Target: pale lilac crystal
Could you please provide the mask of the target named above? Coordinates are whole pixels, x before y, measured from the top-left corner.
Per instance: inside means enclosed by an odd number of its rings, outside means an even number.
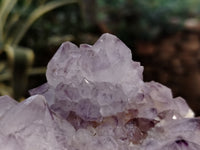
[[[145,117],[150,119],[154,119],[158,117],[160,113],[170,111],[179,114],[184,118],[189,112],[192,116],[192,112],[183,99],[178,98],[174,101],[171,90],[161,84],[154,82],[144,83],[142,80],[142,75],[143,67],[141,67],[139,63],[132,61],[131,52],[118,38],[110,34],[103,34],[100,38],[93,46],[85,44],[80,45],[80,48],[69,42],[63,43],[54,56],[50,61],[48,65],[46,74],[49,87],[47,91],[54,89],[51,96],[49,104],[55,108],[59,114],[68,116],[70,111],[72,111],[82,118],[87,118],[86,120],[91,121],[95,119],[89,115],[96,114],[97,121],[101,117],[108,117],[133,108],[138,110],[138,117]],[[79,102],[86,99],[88,104],[84,107],[88,107],[81,110],[77,107]],[[93,113],[89,113],[92,107],[96,108]],[[48,95],[47,92],[43,92],[43,96]],[[66,105],[62,106],[65,100]],[[101,116],[97,116],[100,112]],[[36,93],[41,94],[41,92],[37,92]],[[55,104],[52,105],[53,100]],[[54,100],[51,99],[55,96]]]
[[[32,95],[39,94],[43,95],[47,100],[48,98],[48,104],[51,105],[55,103],[55,92],[54,88],[47,83],[44,84],[36,88],[29,90],[29,93]]]
[[[131,52],[129,48],[121,41],[116,37],[110,34],[103,34],[100,38],[93,46],[84,44],[79,46],[80,48],[69,42],[63,43],[54,56],[50,61],[47,67],[47,71],[46,75],[49,84],[55,87],[61,82],[66,84],[75,83],[80,83],[84,79],[93,82],[107,82],[115,84],[119,84],[122,85],[124,92],[127,94],[131,92],[138,92],[139,86],[143,83],[142,78],[142,74],[143,68],[137,62],[133,62],[131,56]]]
[[[0,117],[2,117],[4,113],[5,113],[11,108],[17,104],[17,102],[15,100],[8,96],[1,96],[0,99]]]
[[[166,122],[162,125],[158,124],[155,128],[149,131],[149,135],[148,136],[143,143],[143,145],[145,149],[152,150],[168,150],[166,149],[175,150],[196,150],[200,149],[200,137],[199,139],[200,131],[200,119],[194,118],[190,119],[186,119],[174,120],[170,122]]]
[[[48,65],[46,74],[48,82],[35,89],[30,90],[31,97],[20,103],[17,103],[7,96],[0,97],[0,149],[9,150],[93,150],[187,150],[200,150],[200,119],[194,118],[194,114],[182,97],[174,98],[170,89],[156,82],[143,82],[142,77],[143,67],[137,62],[132,61],[131,51],[126,45],[115,36],[108,34],[103,34],[97,42],[93,45],[82,44],[78,47],[70,42],[63,43],[51,60]]]
[[[144,85],[142,90],[143,92],[143,97],[140,97],[136,103],[134,103],[134,106],[136,106],[140,107],[139,112],[139,117],[143,117],[155,119],[159,114],[168,111],[172,111],[183,117],[189,117],[194,115],[190,108],[188,106],[184,99],[180,97],[174,98],[173,98],[171,90],[165,86],[160,84],[153,81],[152,82],[148,82]]]
[[[7,111],[5,115],[1,118],[0,127],[0,133],[7,139],[11,139],[12,144],[17,144],[21,149],[28,150],[46,150],[44,149],[53,150],[57,149],[62,150],[68,148],[62,143],[67,143],[70,139],[73,134],[74,130],[70,124],[63,120],[63,123],[59,123],[62,121],[54,115],[49,109],[46,101],[43,96],[39,95],[35,95],[22,102],[17,104]],[[61,139],[61,140],[57,137],[61,136]],[[6,142],[4,138],[2,142]],[[58,133],[61,132],[62,136]],[[15,146],[14,145],[13,150],[14,150]]]

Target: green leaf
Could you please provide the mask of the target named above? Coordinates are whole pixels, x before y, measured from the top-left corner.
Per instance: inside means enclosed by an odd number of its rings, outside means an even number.
[[[30,50],[32,49],[17,46],[13,47],[7,45],[6,48],[6,52],[8,56],[9,61],[12,69],[12,83],[13,95],[15,99],[20,99],[22,95],[24,95],[25,92],[27,87],[28,77],[29,70],[31,69],[34,59],[34,55],[33,50]]]
[[[11,11],[17,2],[17,0],[2,0],[0,7],[0,41],[3,41],[4,37],[3,32],[4,26],[6,22],[8,16]]]
[[[76,3],[77,3],[77,0],[61,0],[59,1],[55,1],[49,2],[43,5],[42,5],[34,10],[30,15],[28,18],[20,28],[20,29],[16,30],[18,31],[18,33],[14,35],[16,36],[11,40],[11,42],[12,45],[16,45],[20,42],[24,35],[32,24],[40,17],[46,13],[58,7],[69,4]]]

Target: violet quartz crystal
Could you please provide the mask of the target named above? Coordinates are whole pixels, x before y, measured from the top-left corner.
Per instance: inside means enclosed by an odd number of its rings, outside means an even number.
[[[70,42],[63,43],[48,64],[46,76],[48,82],[34,89],[30,90],[31,97],[22,102],[18,103],[9,97],[5,96],[0,97],[0,149],[5,150],[200,150],[200,118],[194,118],[194,114],[182,97],[173,98],[171,90],[164,85],[154,82],[144,82],[142,77],[143,67],[137,62],[132,61],[131,50],[121,41],[116,36],[106,33],[101,36],[97,42],[93,45],[82,44],[78,47]]]

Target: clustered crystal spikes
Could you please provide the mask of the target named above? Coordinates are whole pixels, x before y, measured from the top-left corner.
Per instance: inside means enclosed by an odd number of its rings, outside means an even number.
[[[63,43],[48,64],[46,76],[48,82],[34,89],[30,90],[31,97],[19,103],[7,96],[0,96],[0,150],[200,150],[200,118],[194,118],[194,114],[182,97],[173,98],[171,90],[163,85],[155,82],[144,82],[142,77],[143,67],[137,62],[132,61],[132,55],[130,49],[121,41],[116,36],[109,34],[103,34],[94,45],[81,44],[79,47],[70,42]]]

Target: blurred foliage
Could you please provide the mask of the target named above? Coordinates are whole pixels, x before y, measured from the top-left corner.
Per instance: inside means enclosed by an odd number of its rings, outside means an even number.
[[[106,25],[107,29],[120,35],[126,40],[131,39],[135,39],[150,40],[158,38],[162,34],[168,34],[173,33],[181,28],[185,19],[198,16],[200,9],[200,0],[108,0],[97,0],[97,21],[102,23]]]
[[[91,44],[96,40],[99,35],[105,32],[109,32],[115,34],[127,44],[131,48],[133,48],[136,41],[139,40],[153,40],[157,39],[161,36],[168,34],[172,34],[177,31],[182,29],[185,19],[190,18],[198,18],[200,2],[199,0],[0,0],[0,95],[8,94],[18,98],[22,97],[27,86],[28,81],[28,89],[41,84],[37,82],[44,82],[45,78],[44,77],[45,67],[59,45],[65,41],[72,41],[77,44],[85,42]],[[66,8],[65,4],[70,4]]]
[[[32,49],[20,46],[18,45],[26,33],[27,31],[36,20],[46,13],[56,8],[64,5],[78,2],[75,0],[61,0],[57,1],[37,0],[34,1],[30,0],[1,0],[0,3],[0,90],[0,95],[8,94],[14,97],[19,100],[24,94],[26,89],[28,80],[28,76],[31,74],[44,73],[46,69],[36,68],[31,67],[33,63],[34,59],[34,53]]]

